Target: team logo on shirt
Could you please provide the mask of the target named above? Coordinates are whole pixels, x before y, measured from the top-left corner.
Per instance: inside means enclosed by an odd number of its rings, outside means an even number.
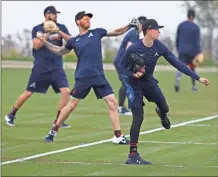
[[[80,39],[81,38],[77,38],[76,41],[78,42]]]
[[[159,55],[156,51],[154,56],[159,56]]]
[[[90,32],[89,36],[87,37],[89,37],[93,36],[92,32]]]

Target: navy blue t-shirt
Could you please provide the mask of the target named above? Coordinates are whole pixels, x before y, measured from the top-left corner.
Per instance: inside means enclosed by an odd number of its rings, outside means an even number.
[[[134,28],[128,32],[125,36],[124,39],[123,39],[118,52],[114,60],[114,64],[116,65],[119,64],[122,57],[126,49],[126,47],[128,43],[128,42],[132,42],[133,43],[138,41],[139,39],[139,32],[138,34],[137,29]]]
[[[155,40],[152,47],[147,47],[143,44],[142,40],[139,40],[139,41],[131,45],[126,51],[123,56],[121,60],[119,69],[120,73],[124,75],[124,76],[132,79],[139,83],[145,83],[149,85],[152,85],[158,82],[154,79],[153,74],[156,64],[159,58],[159,57],[163,56],[170,64],[182,72],[191,77],[197,80],[199,79],[199,76],[196,74],[191,70],[183,63],[179,60],[177,58],[165,45],[158,40]],[[133,72],[127,69],[127,60],[128,56],[132,53],[136,53],[144,59],[145,68],[146,72],[145,73],[141,78],[137,79],[133,77]]]
[[[193,58],[199,53],[201,52],[200,41],[200,30],[198,26],[194,23],[190,21],[184,21],[178,26],[176,40],[176,46],[179,54],[184,54],[188,55],[193,56]]]
[[[36,51],[33,47],[32,53],[33,51],[34,63],[34,69],[38,71],[39,72],[45,72],[62,67],[63,67],[63,63],[62,56],[60,56],[52,52],[44,46],[37,50]],[[48,41],[51,43],[58,46],[62,46],[63,44],[63,39],[59,33],[54,33],[50,35],[49,34]],[[43,28],[43,24],[39,24],[32,29],[32,39],[36,38],[36,34],[41,31],[42,33],[46,33],[45,32]],[[57,25],[60,29],[60,30],[69,35],[70,35],[68,30],[65,25],[57,23]]]
[[[75,73],[75,78],[83,78],[96,76],[100,75],[104,75],[103,65],[101,41],[102,38],[107,35],[107,31],[104,29],[100,28],[96,28],[96,29],[89,30],[88,32],[82,35],[79,35],[75,37],[70,39],[65,46],[66,48],[70,50],[74,49],[75,52],[78,59],[77,65]]]

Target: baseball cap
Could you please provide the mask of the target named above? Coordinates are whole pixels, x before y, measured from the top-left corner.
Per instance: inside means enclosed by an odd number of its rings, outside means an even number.
[[[148,19],[143,23],[142,28],[143,32],[144,31],[148,29],[159,29],[165,27],[163,26],[159,26],[156,20],[152,19]]]
[[[80,11],[82,12],[78,12],[75,17],[75,21],[78,20],[79,20],[83,17],[85,16],[89,16],[91,19],[93,16],[93,14],[89,13],[84,12],[86,11]]]
[[[140,23],[141,24],[142,24],[148,19],[144,16],[139,16],[138,19]]]
[[[194,18],[195,16],[195,10],[191,9],[189,9],[188,12],[188,17],[191,18],[191,17]]]
[[[57,13],[62,13],[58,11],[57,11],[55,7],[53,6],[49,6],[45,8],[44,11],[44,15],[48,13],[52,13],[56,14]]]

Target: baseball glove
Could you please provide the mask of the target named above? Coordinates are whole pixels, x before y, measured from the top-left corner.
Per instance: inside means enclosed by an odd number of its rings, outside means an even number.
[[[138,19],[137,18],[133,18],[128,25],[129,28],[135,27],[139,33],[140,30],[140,23]]]
[[[193,61],[192,60],[192,64],[195,66],[199,66],[198,65],[203,62],[204,58],[204,57],[203,53],[198,53],[200,54],[197,54]]]
[[[135,72],[133,73],[140,72],[145,73],[145,70],[144,59],[137,54],[135,53],[131,53],[129,57],[128,58],[128,67],[127,67],[130,71]]]
[[[54,21],[45,21],[43,25],[43,27],[46,33],[54,33],[57,32],[55,33],[59,32],[59,28]]]

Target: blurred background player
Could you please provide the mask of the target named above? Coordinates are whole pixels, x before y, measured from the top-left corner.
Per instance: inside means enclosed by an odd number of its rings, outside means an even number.
[[[127,109],[126,106],[124,106],[126,98],[126,89],[124,85],[122,80],[122,76],[119,74],[118,69],[120,61],[126,49],[135,42],[137,42],[138,41],[140,36],[139,36],[142,31],[142,25],[146,19],[146,17],[144,16],[139,16],[138,19],[140,23],[139,30],[138,28],[134,28],[129,31],[125,36],[121,43],[119,50],[114,60],[114,65],[117,71],[119,78],[119,79],[121,82],[121,86],[118,93],[118,111],[120,115],[130,115],[131,117],[132,113],[131,110]]]
[[[90,21],[93,16],[93,14],[82,11],[75,16],[75,22],[79,29],[79,35],[68,40],[66,45],[59,47],[50,43],[42,38],[47,48],[59,55],[63,55],[70,52],[73,48],[78,59],[77,67],[75,73],[75,82],[74,87],[71,92],[72,98],[68,105],[64,107],[59,116],[57,121],[53,127],[49,132],[45,139],[46,142],[52,142],[62,122],[67,119],[71,112],[75,110],[80,101],[81,100],[86,98],[89,93],[91,89],[93,89],[98,100],[99,99],[103,99],[106,103],[108,107],[109,112],[109,116],[113,127],[114,135],[112,142],[115,144],[128,144],[128,141],[121,131],[120,126],[117,102],[112,88],[105,76],[103,66],[101,46],[101,39],[105,36],[109,37],[112,36],[118,36],[123,34],[132,27],[139,27],[139,22],[134,17],[129,24],[125,26],[110,32],[102,28],[90,29],[91,23]]]
[[[31,97],[33,93],[38,93],[45,94],[50,86],[52,86],[53,90],[57,93],[61,92],[61,95],[58,107],[57,115],[56,119],[57,119],[62,109],[67,103],[69,96],[69,91],[67,77],[63,68],[63,62],[62,57],[55,54],[48,50],[40,40],[36,36],[38,32],[44,33],[46,37],[52,43],[58,46],[63,46],[63,39],[66,41],[71,38],[71,37],[65,25],[57,23],[57,13],[61,13],[53,6],[49,6],[44,9],[44,13],[45,21],[54,21],[57,25],[59,29],[59,32],[52,34],[45,34],[44,28],[42,23],[36,26],[32,30],[32,35],[33,47],[32,51],[34,59],[34,63],[27,87],[25,91],[21,94],[15,103],[10,113],[5,116],[6,123],[10,126],[15,126],[14,121],[16,113],[27,100]],[[63,122],[61,126],[64,128],[67,128],[71,127]],[[57,121],[55,119],[54,123]]]
[[[196,72],[196,67],[198,63],[197,63],[193,61],[200,58],[197,57],[202,56],[201,52],[200,37],[200,29],[197,24],[194,23],[195,13],[194,9],[189,9],[187,14],[188,20],[185,21],[179,24],[177,31],[176,41],[176,45],[178,53],[178,58],[183,62],[194,72]],[[179,92],[180,88],[180,82],[182,75],[183,74],[179,71],[176,72],[175,84],[174,89],[175,87],[175,92]],[[197,90],[196,83],[196,79],[191,78],[192,82],[192,89],[195,93]]]

